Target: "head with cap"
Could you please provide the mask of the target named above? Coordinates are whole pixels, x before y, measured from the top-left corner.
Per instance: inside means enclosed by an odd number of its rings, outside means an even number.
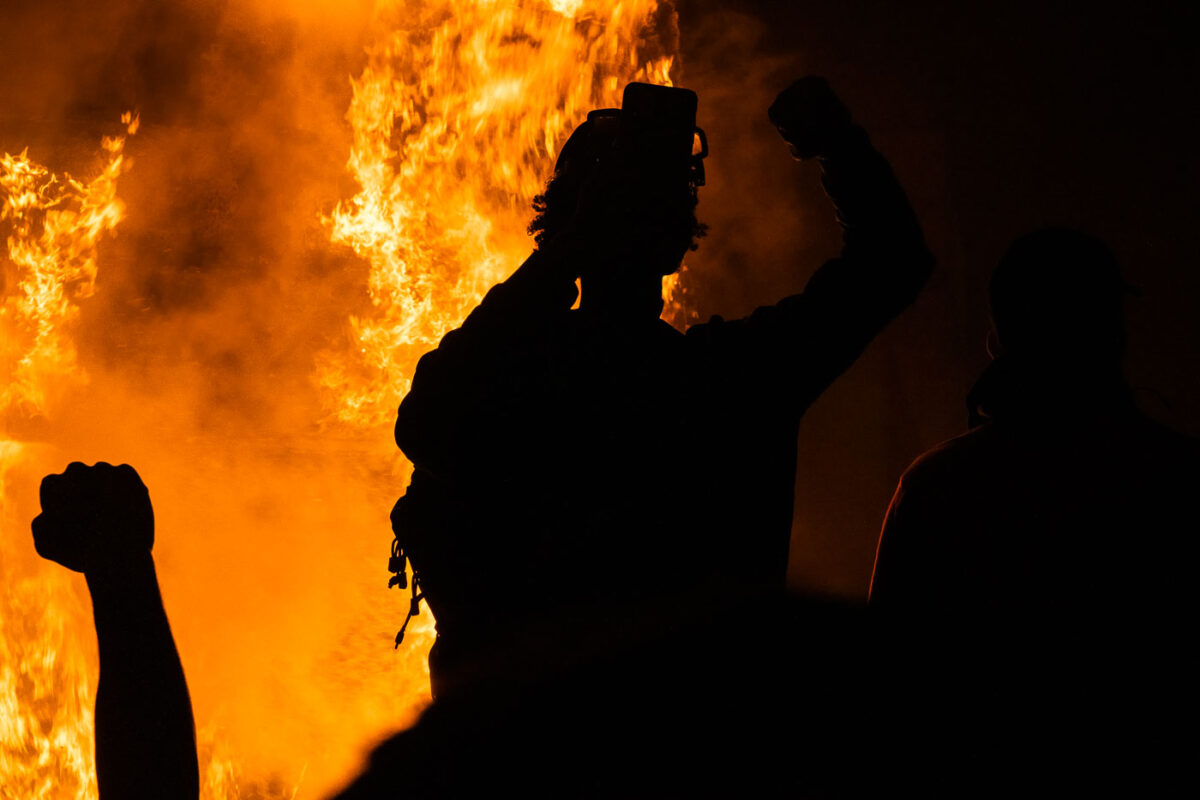
[[[653,291],[661,307],[661,277],[677,271],[687,250],[694,249],[706,230],[695,215],[703,172],[699,168],[668,172],[649,155],[626,151],[619,152],[620,109],[603,109],[591,112],[586,120],[574,131],[563,148],[544,191],[533,199],[536,215],[528,228],[540,248],[575,223],[622,242],[637,242],[631,257],[583,267],[584,305],[592,298],[603,297],[608,304],[626,295]],[[596,181],[597,170],[609,170],[608,180]],[[580,204],[587,192],[603,195],[590,197]]]
[[[1119,266],[1111,250],[1095,237],[1068,228],[1047,228],[1020,237],[1011,244],[993,273],[989,293],[993,330],[1004,354],[1032,363],[1087,366],[1119,366],[1126,339],[1123,318],[1123,297],[1132,291],[1121,277]]]

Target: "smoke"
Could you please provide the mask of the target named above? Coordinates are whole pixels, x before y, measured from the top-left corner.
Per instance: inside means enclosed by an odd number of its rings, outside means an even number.
[[[711,228],[696,254],[688,256],[689,296],[701,321],[713,313],[735,318],[801,289],[808,275],[838,249],[837,230],[813,168],[795,164],[765,112],[778,93],[806,71],[795,49],[779,49],[762,18],[713,3],[688,3],[680,14],[684,57],[677,78],[679,85],[695,90],[700,98],[698,124],[706,130],[711,156],[706,160],[707,184],[702,190],[698,215]]]
[[[242,793],[298,784],[316,793],[343,779],[373,740],[411,719],[427,693],[423,650],[417,646],[396,654],[389,648],[405,599],[386,593],[387,512],[404,483],[388,432],[322,429],[323,403],[311,379],[315,352],[349,347],[348,315],[367,308],[366,265],[330,243],[320,218],[345,193],[344,162],[351,142],[343,118],[350,99],[349,77],[361,70],[370,3],[312,2],[288,6],[194,2],[67,3],[6,6],[0,82],[7,107],[0,111],[0,146],[83,176],[96,169],[99,136],[118,132],[121,112],[139,110],[143,125],[126,147],[132,166],[118,187],[128,213],[116,237],[102,244],[96,294],[83,301],[74,337],[87,382],[39,420],[24,420],[22,467],[9,475],[13,505],[6,512],[4,536],[25,537],[16,547],[34,570],[27,525],[36,510],[36,479],[75,460],[133,463],[150,487],[158,521],[156,554],[164,595],[189,680],[206,754],[218,771],[222,757],[235,754]]]
[[[362,73],[373,36],[371,2],[310,1],[279,8],[265,0],[240,4],[203,0],[166,4],[145,0],[106,6],[66,0],[49,13],[43,3],[6,7],[0,41],[0,87],[11,100],[0,114],[0,149],[17,152],[27,145],[40,162],[84,176],[96,168],[99,137],[117,132],[122,111],[139,111],[141,130],[125,145],[131,167],[117,187],[127,212],[116,237],[102,243],[95,295],[83,300],[73,330],[81,381],[39,419],[19,420],[21,459],[9,480],[4,536],[16,540],[30,571],[63,577],[33,557],[26,525],[36,513],[36,480],[74,460],[132,463],[150,488],[157,518],[156,564],[196,711],[209,796],[286,796],[297,783],[305,796],[320,795],[355,771],[367,746],[411,720],[428,697],[425,655],[431,636],[428,614],[414,620],[401,651],[390,647],[408,598],[386,591],[390,508],[408,477],[387,428],[352,427],[335,421],[313,373],[318,359],[353,361],[351,318],[371,315],[367,262],[332,244],[322,217],[360,188],[344,176],[352,133],[344,118],[351,101],[350,77]],[[673,16],[668,4],[644,44],[674,48]],[[405,5],[389,11],[407,19],[421,9]],[[619,59],[603,68],[627,69]]]
[[[370,23],[369,3],[312,2],[282,9],[264,1],[252,4],[139,2],[107,8],[65,2],[56,16],[19,6],[2,42],[11,113],[0,112],[0,147],[10,151],[30,144],[39,159],[85,174],[95,159],[95,144],[127,108],[141,112],[142,128],[126,145],[133,166],[118,186],[128,212],[116,238],[104,243],[96,295],[85,301],[75,339],[89,383],[53,413],[21,471],[17,519],[35,515],[36,479],[72,460],[126,462],[136,465],[152,492],[158,519],[156,561],[209,757],[235,756],[242,776],[257,776],[261,793],[300,782],[305,794],[318,794],[353,770],[370,742],[411,719],[425,695],[424,648],[389,649],[405,600],[386,591],[387,512],[406,480],[387,431],[361,431],[333,424],[312,375],[315,355],[349,353],[349,317],[370,312],[366,262],[331,244],[320,217],[358,189],[344,176],[351,131],[343,118],[351,100],[350,76],[361,73]],[[837,229],[812,169],[793,164],[764,113],[776,94],[804,70],[793,52],[763,50],[770,33],[761,21],[733,11],[689,12],[679,19],[685,58],[675,80],[700,94],[699,119],[713,150],[699,212],[712,231],[688,260],[691,304],[702,319],[715,312],[734,317],[800,289],[808,274],[837,249]],[[419,640],[428,616],[415,619],[408,641]]]
[[[702,188],[698,216],[711,227],[696,253],[688,256],[688,294],[700,322],[714,313],[732,319],[801,291],[814,271],[841,250],[841,231],[820,183],[817,164],[796,164],[766,115],[778,93],[804,74],[823,74],[887,156],[897,156],[895,125],[904,118],[888,119],[869,95],[879,76],[857,74],[850,66],[863,58],[856,50],[829,45],[830,27],[814,7],[772,3],[729,4],[714,0],[691,0],[680,8],[683,59],[680,84],[699,92],[699,124],[707,130],[711,153],[707,163],[708,185]],[[907,352],[897,344],[896,330],[914,315],[909,314],[871,345],[864,357],[809,410],[801,426],[789,575],[791,586],[863,600],[870,573],[878,527],[899,473],[923,441],[904,405],[905,398],[920,391],[931,370],[905,382]],[[858,27],[839,29],[838,44],[854,40]],[[901,139],[909,153],[925,151]]]

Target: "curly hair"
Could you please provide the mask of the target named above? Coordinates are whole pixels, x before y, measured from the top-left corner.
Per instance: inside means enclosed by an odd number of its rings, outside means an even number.
[[[577,175],[572,175],[569,170],[557,169],[554,174],[548,181],[544,190],[533,198],[532,207],[536,215],[529,224],[527,232],[534,237],[536,245],[540,247],[566,227],[574,215],[578,203],[582,182]]]
[[[573,161],[559,162],[553,175],[547,183],[544,191],[533,198],[532,207],[536,213],[527,230],[534,237],[536,245],[540,247],[566,228],[576,213],[584,183],[590,176]],[[663,202],[662,207],[676,206],[679,212],[669,219],[670,226],[680,231],[680,236],[686,235],[688,239],[687,250],[696,250],[700,239],[706,235],[708,227],[697,219],[696,210],[698,203],[698,184],[694,179],[686,182],[687,200],[675,203]],[[672,194],[682,189],[682,184],[675,184],[665,193]]]

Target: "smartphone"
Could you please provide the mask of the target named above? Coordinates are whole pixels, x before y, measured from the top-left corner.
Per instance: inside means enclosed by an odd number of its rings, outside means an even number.
[[[624,90],[620,119],[620,131],[618,135],[618,149],[627,150],[640,156],[686,164],[695,155],[694,147],[697,137],[696,117],[698,102],[696,93],[685,89],[641,83],[629,83]]]

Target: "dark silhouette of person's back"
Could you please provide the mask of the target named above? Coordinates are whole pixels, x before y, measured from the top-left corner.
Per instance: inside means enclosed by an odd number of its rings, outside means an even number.
[[[872,606],[910,619],[958,617],[1030,622],[1056,615],[1077,615],[1077,620],[1131,614],[1169,614],[1187,600],[1183,555],[1194,535],[1186,520],[1200,465],[1199,444],[1150,420],[1137,409],[1120,365],[1125,341],[1121,300],[1127,290],[1109,249],[1091,237],[1065,229],[1047,229],[1016,240],[991,280],[991,301],[995,335],[1001,350],[972,390],[968,402],[977,427],[925,454],[903,475],[883,527],[871,591]]]
[[[1191,506],[1200,478],[1200,445],[1152,421],[1138,410],[1122,373],[1124,285],[1114,255],[1097,238],[1055,227],[1016,239],[993,274],[990,295],[996,356],[967,397],[973,430],[922,455],[902,476],[881,532],[869,601],[891,637],[881,652],[904,653],[897,693],[921,697],[921,714],[942,720],[945,751],[975,774],[1002,774],[1008,790],[1037,774],[1079,791],[1131,779],[1133,787],[1170,784],[1180,746],[1170,728],[1189,703],[1187,642],[1194,605],[1190,584],[1196,527]]]

